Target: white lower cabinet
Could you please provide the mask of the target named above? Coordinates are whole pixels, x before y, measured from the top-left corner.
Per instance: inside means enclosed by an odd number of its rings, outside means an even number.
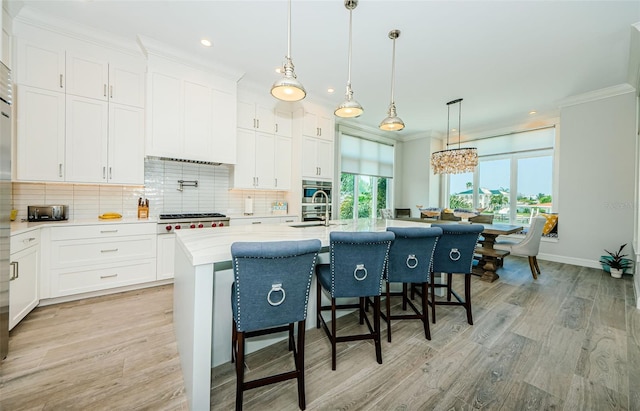
[[[9,315],[9,329],[13,328],[30,312],[38,305],[39,301],[38,282],[40,258],[40,230],[34,230],[28,232],[11,236],[10,243],[10,272]]]
[[[156,223],[147,224],[101,224],[85,226],[53,227],[51,233],[51,244],[50,255],[51,259],[49,284],[51,297],[58,297],[148,282],[156,280]]]
[[[175,234],[171,233],[159,234],[157,237],[157,261],[156,276],[157,280],[170,279],[174,277],[175,247]]]

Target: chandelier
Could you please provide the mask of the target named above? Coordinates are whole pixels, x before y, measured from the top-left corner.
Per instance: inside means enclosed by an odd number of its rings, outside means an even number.
[[[460,135],[461,113],[461,103],[463,99],[461,98],[447,102],[448,121],[447,119],[447,148],[433,153],[431,157],[431,163],[434,174],[457,174],[461,173],[472,172],[478,163],[477,148],[460,148]],[[458,148],[449,149],[450,111],[450,105],[459,103],[458,139]]]

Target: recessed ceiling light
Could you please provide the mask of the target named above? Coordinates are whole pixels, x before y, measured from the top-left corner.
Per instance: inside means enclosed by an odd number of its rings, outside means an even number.
[[[335,89],[333,88],[328,88],[327,91],[329,93],[334,93],[335,91]]]
[[[208,47],[210,47],[212,44],[210,40],[204,38],[200,40],[200,42],[203,46]]]
[[[532,115],[537,114],[537,111],[533,110],[529,112],[529,115]]]

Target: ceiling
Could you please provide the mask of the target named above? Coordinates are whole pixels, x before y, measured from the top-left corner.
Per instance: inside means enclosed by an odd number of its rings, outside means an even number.
[[[348,121],[375,128],[386,115],[390,100],[392,43],[387,34],[393,29],[402,30],[396,44],[395,98],[398,116],[406,123],[406,129],[394,135],[407,137],[421,134],[446,135],[448,101],[462,97],[462,132],[526,124],[558,114],[558,102],[571,96],[628,82],[631,25],[640,21],[640,1],[403,1],[361,0],[353,13],[352,85],[355,99],[366,109],[361,117]],[[60,19],[68,20],[129,39],[144,35],[191,54],[196,58],[243,73],[242,82],[260,87],[268,94],[271,85],[279,76],[274,69],[282,63],[287,51],[287,1],[281,1],[51,0],[4,0],[13,16],[23,6]],[[295,0],[292,4],[292,58],[298,78],[306,88],[310,100],[335,106],[343,100],[347,77],[348,23],[349,14],[342,0]],[[204,37],[211,39],[213,46],[205,49],[199,42]],[[452,128],[457,122],[457,116],[452,114]],[[331,87],[335,89],[333,96],[326,91]]]

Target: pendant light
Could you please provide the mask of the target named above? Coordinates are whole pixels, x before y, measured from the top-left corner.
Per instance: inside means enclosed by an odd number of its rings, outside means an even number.
[[[461,173],[472,172],[478,163],[477,148],[460,148],[460,144],[461,106],[462,98],[451,101],[447,103],[447,148],[433,153],[431,157],[431,163],[434,174],[457,174]],[[458,139],[458,148],[449,149],[450,111],[450,106],[454,104],[459,104]]]
[[[283,101],[299,101],[306,97],[306,91],[302,85],[297,79],[294,70],[294,66],[291,59],[291,0],[289,0],[288,17],[288,46],[286,60],[283,68],[284,76],[273,84],[271,90],[271,94],[276,98]]]
[[[402,130],[405,126],[402,120],[397,116],[394,98],[394,89],[395,67],[395,41],[400,35],[400,30],[395,30],[389,31],[389,38],[393,40],[392,68],[391,91],[391,100],[388,111],[388,116],[380,123],[379,128],[386,131],[397,131]]]
[[[358,6],[358,0],[345,0],[344,3],[345,7],[349,10],[349,39],[348,62],[348,76],[345,99],[336,109],[334,113],[336,116],[344,118],[351,118],[360,116],[364,111],[361,105],[357,101],[353,99],[353,92],[351,86],[351,70],[352,48],[352,11]]]

